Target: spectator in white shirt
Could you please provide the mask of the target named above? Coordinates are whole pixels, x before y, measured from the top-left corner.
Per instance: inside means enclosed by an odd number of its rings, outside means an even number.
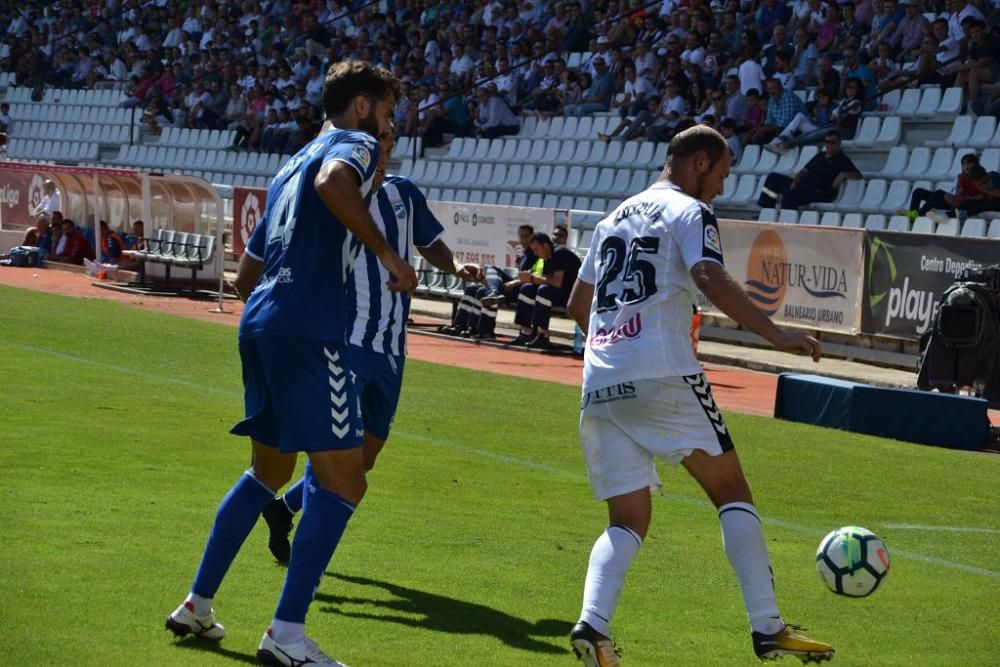
[[[690,32],[686,39],[685,50],[681,53],[680,57],[683,62],[688,62],[700,66],[703,64],[705,56],[705,50],[702,44],[701,37],[695,32]]]
[[[31,210],[32,217],[40,217],[51,218],[53,213],[57,211],[61,211],[61,197],[53,180],[46,179],[43,184],[43,195],[38,205]]]

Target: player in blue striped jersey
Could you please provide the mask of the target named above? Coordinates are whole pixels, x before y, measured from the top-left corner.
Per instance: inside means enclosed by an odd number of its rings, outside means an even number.
[[[371,469],[389,434],[399,398],[406,352],[406,326],[410,305],[410,294],[390,291],[386,287],[388,275],[372,253],[366,250],[355,259],[350,282],[355,299],[348,313],[347,348],[348,365],[360,397],[362,418],[364,425],[364,456],[366,470]],[[375,176],[370,211],[373,219],[395,251],[408,262],[411,258],[411,247],[416,246],[421,255],[433,266],[468,281],[482,280],[481,268],[474,264],[456,265],[451,250],[441,238],[443,227],[428,208],[424,195],[412,181],[405,177],[385,174],[386,165],[391,154],[393,138],[391,132],[379,137],[381,157]],[[276,560],[287,562],[290,555],[289,535],[294,514],[302,507],[304,480],[300,480],[281,497],[276,499],[265,508],[263,514],[269,528],[269,547]]]
[[[353,297],[348,293],[353,238],[372,251],[393,276],[387,289],[408,293],[417,286],[414,269],[393,250],[371,218],[366,202],[380,157],[374,137],[391,130],[392,112],[399,94],[399,84],[390,73],[358,60],[334,64],[327,72],[324,88],[325,123],[319,135],[297,154],[273,177],[266,209],[241,260],[234,286],[247,303],[240,325],[239,340],[245,390],[245,417],[231,432],[251,437],[252,464],[221,502],[189,596],[167,619],[167,628],[177,634],[219,641],[225,630],[213,620],[212,601],[238,551],[263,510],[292,475],[299,451],[309,455],[303,517],[296,535],[295,557],[291,561],[273,620],[258,646],[257,657],[264,664],[342,666],[304,636],[305,617],[317,586],[366,487],[359,400],[346,365],[345,314]]]

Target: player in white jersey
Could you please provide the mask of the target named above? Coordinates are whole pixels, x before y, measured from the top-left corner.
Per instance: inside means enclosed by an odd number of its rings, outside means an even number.
[[[727,428],[691,346],[689,334],[696,288],[730,317],[782,350],[820,358],[820,342],[805,333],[782,332],[758,310],[724,268],[722,241],[710,203],[721,191],[732,161],[725,139],[713,129],[700,125],[677,134],[671,141],[668,162],[657,183],[623,203],[598,225],[568,305],[569,312],[588,336],[585,357],[580,436],[594,495],[609,505],[609,528],[598,538],[591,553],[580,620],[571,633],[572,648],[587,667],[610,667],[619,665],[610,637],[610,623],[628,569],[647,532],[652,512],[650,489],[660,486],[653,459],[684,465],[719,510],[725,552],[736,571],[750,622],[754,650],[763,660],[793,654],[805,661],[832,658],[833,647],[804,637],[782,621],[777,608],[768,553],[759,518]]]
[[[406,327],[410,306],[410,294],[398,294],[388,289],[389,275],[373,254],[364,249],[354,260],[348,286],[354,297],[347,312],[348,324],[346,354],[350,371],[359,397],[364,433],[363,453],[365,471],[371,470],[389,435],[400,396],[406,353]],[[399,256],[409,263],[411,259],[411,246],[416,246],[421,256],[436,268],[470,282],[483,280],[482,271],[477,264],[456,264],[451,250],[441,238],[443,227],[428,208],[423,194],[409,178],[385,174],[394,143],[393,133],[389,130],[378,137],[380,156],[373,178],[370,211],[373,221]],[[291,554],[290,534],[293,516],[303,508],[304,477],[265,507],[263,515],[269,530],[269,550],[278,562],[288,562]]]

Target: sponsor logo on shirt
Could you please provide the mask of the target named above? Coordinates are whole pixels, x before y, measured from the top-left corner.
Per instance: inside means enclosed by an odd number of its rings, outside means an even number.
[[[367,171],[371,163],[371,153],[366,146],[356,146],[352,152],[352,158],[359,163],[364,171]]]
[[[589,343],[590,347],[594,348],[603,347],[615,344],[622,341],[634,340],[641,335],[642,328],[640,312],[636,314],[622,325],[614,328],[610,331],[600,327],[590,338]]]
[[[705,249],[709,250],[721,255],[722,253],[721,238],[718,228],[714,225],[705,225],[704,230],[704,241],[703,241]]]

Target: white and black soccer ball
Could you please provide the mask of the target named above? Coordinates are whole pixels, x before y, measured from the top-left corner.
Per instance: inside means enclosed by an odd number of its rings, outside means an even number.
[[[816,556],[817,571],[824,582],[834,593],[852,597],[865,597],[874,592],[885,578],[889,569],[889,554],[884,544],[879,537],[867,529],[856,526],[846,526],[828,533],[820,543]]]

